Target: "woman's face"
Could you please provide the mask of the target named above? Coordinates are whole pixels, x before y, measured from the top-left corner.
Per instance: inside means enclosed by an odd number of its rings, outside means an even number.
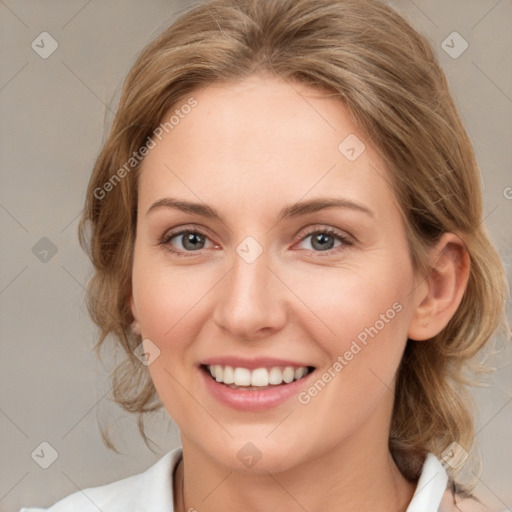
[[[149,371],[163,404],[181,430],[183,443],[230,469],[259,472],[289,469],[322,453],[368,452],[387,444],[393,397],[394,377],[404,349],[418,297],[402,219],[389,183],[391,178],[371,143],[351,121],[343,104],[305,85],[257,75],[233,84],[215,84],[194,93],[189,108],[174,107],[164,119],[177,115],[170,129],[144,159],[140,173],[137,231],[134,254],[132,310],[150,356]],[[209,363],[220,378],[246,387],[235,389],[212,378],[206,369]],[[301,366],[315,370],[293,383],[285,382],[302,375]]]

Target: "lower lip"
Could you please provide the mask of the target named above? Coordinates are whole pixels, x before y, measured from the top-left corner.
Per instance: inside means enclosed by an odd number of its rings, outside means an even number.
[[[302,387],[304,387],[314,371],[302,378],[291,383],[277,386],[260,390],[241,390],[231,388],[224,384],[218,382],[211,377],[203,367],[199,367],[199,371],[206,386],[210,393],[219,401],[223,404],[235,409],[243,411],[263,411],[277,406],[283,403],[294,395],[297,395]]]

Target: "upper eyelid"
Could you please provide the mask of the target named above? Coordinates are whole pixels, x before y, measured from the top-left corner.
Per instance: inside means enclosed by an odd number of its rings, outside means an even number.
[[[336,235],[342,238],[348,238],[353,239],[354,237],[344,230],[324,225],[325,226],[317,226],[310,228],[306,228],[305,232],[301,234],[301,238],[306,237],[318,232],[328,232],[329,234]]]
[[[161,238],[163,240],[170,239],[188,232],[196,232],[210,239],[211,239],[207,229],[202,227],[189,226],[185,225],[186,226],[176,228],[172,228],[165,231]]]

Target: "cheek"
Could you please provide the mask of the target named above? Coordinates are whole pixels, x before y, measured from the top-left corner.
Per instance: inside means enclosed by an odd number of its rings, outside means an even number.
[[[168,339],[173,337],[173,333],[181,329],[186,325],[190,325],[195,313],[195,306],[201,302],[208,290],[212,288],[215,281],[207,270],[173,267],[157,263],[150,258],[143,254],[139,256],[136,251],[134,262],[132,276],[133,297],[136,308],[137,316],[143,336],[151,339],[160,340]]]
[[[306,280],[297,273],[288,273],[287,280],[297,297],[301,298],[307,307],[301,317],[303,326],[307,325],[311,337],[332,355],[342,353],[347,350],[353,340],[358,339],[362,344],[378,337],[381,343],[391,342],[397,338],[402,339],[406,336],[407,328],[410,317],[410,294],[412,287],[412,272],[405,257],[401,263],[390,257],[388,261],[375,261],[359,266],[353,265],[342,268],[324,267],[311,270]]]
[[[392,400],[393,381],[407,340],[407,331],[412,312],[411,301],[412,271],[405,257],[402,262],[389,261],[385,264],[366,265],[360,269],[329,269],[323,275],[318,273],[305,283],[295,282],[297,295],[307,298],[307,304],[315,314],[303,315],[301,326],[308,330],[308,336],[326,356],[317,381],[299,397],[300,404],[310,404],[304,409],[311,421],[334,438],[340,435],[339,426],[344,425],[345,433],[357,429],[365,417],[369,417],[383,400]],[[332,418],[336,418],[328,428],[315,418],[322,418],[320,410],[329,410]]]
[[[193,363],[192,354],[187,349],[197,336],[204,318],[200,318],[202,301],[207,290],[196,283],[204,282],[197,273],[168,266],[158,266],[149,259],[135,257],[133,271],[133,295],[142,337],[150,340],[159,348],[159,356],[147,367],[158,394],[168,413],[180,427],[190,431],[190,427],[183,423],[189,415],[190,396],[186,391],[194,389],[193,376],[189,370]]]

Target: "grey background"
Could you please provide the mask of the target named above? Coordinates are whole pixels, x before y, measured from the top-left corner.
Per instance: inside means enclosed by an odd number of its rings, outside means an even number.
[[[86,313],[83,289],[90,273],[89,262],[78,246],[76,228],[86,186],[124,77],[141,48],[158,34],[188,2],[153,0],[145,2],[130,0],[74,0],[70,1],[0,0],[0,118],[1,172],[0,213],[1,245],[0,298],[1,317],[0,396],[0,511],[16,511],[22,505],[48,506],[67,494],[86,487],[99,485],[142,471],[180,441],[177,427],[160,411],[149,424],[148,433],[159,445],[154,453],[148,450],[138,435],[135,420],[109,401],[110,383],[108,373],[114,353],[105,352],[104,363],[98,362],[91,350],[97,334]],[[464,121],[474,143],[482,171],[488,228],[504,259],[510,282],[512,245],[512,148],[512,0],[434,0],[398,0],[390,2],[418,29],[427,35],[438,51]],[[477,437],[485,465],[476,489],[493,510],[512,510],[512,354],[508,347],[494,359],[497,369],[488,387],[473,391],[478,406]],[[30,455],[45,440],[57,451],[58,459],[47,469],[40,468]],[[470,45],[457,59],[445,53],[441,43],[456,30]],[[58,42],[57,50],[44,60],[30,46],[44,30]],[[108,450],[101,441],[98,424],[111,425],[121,455]],[[508,300],[509,320],[512,307]]]

